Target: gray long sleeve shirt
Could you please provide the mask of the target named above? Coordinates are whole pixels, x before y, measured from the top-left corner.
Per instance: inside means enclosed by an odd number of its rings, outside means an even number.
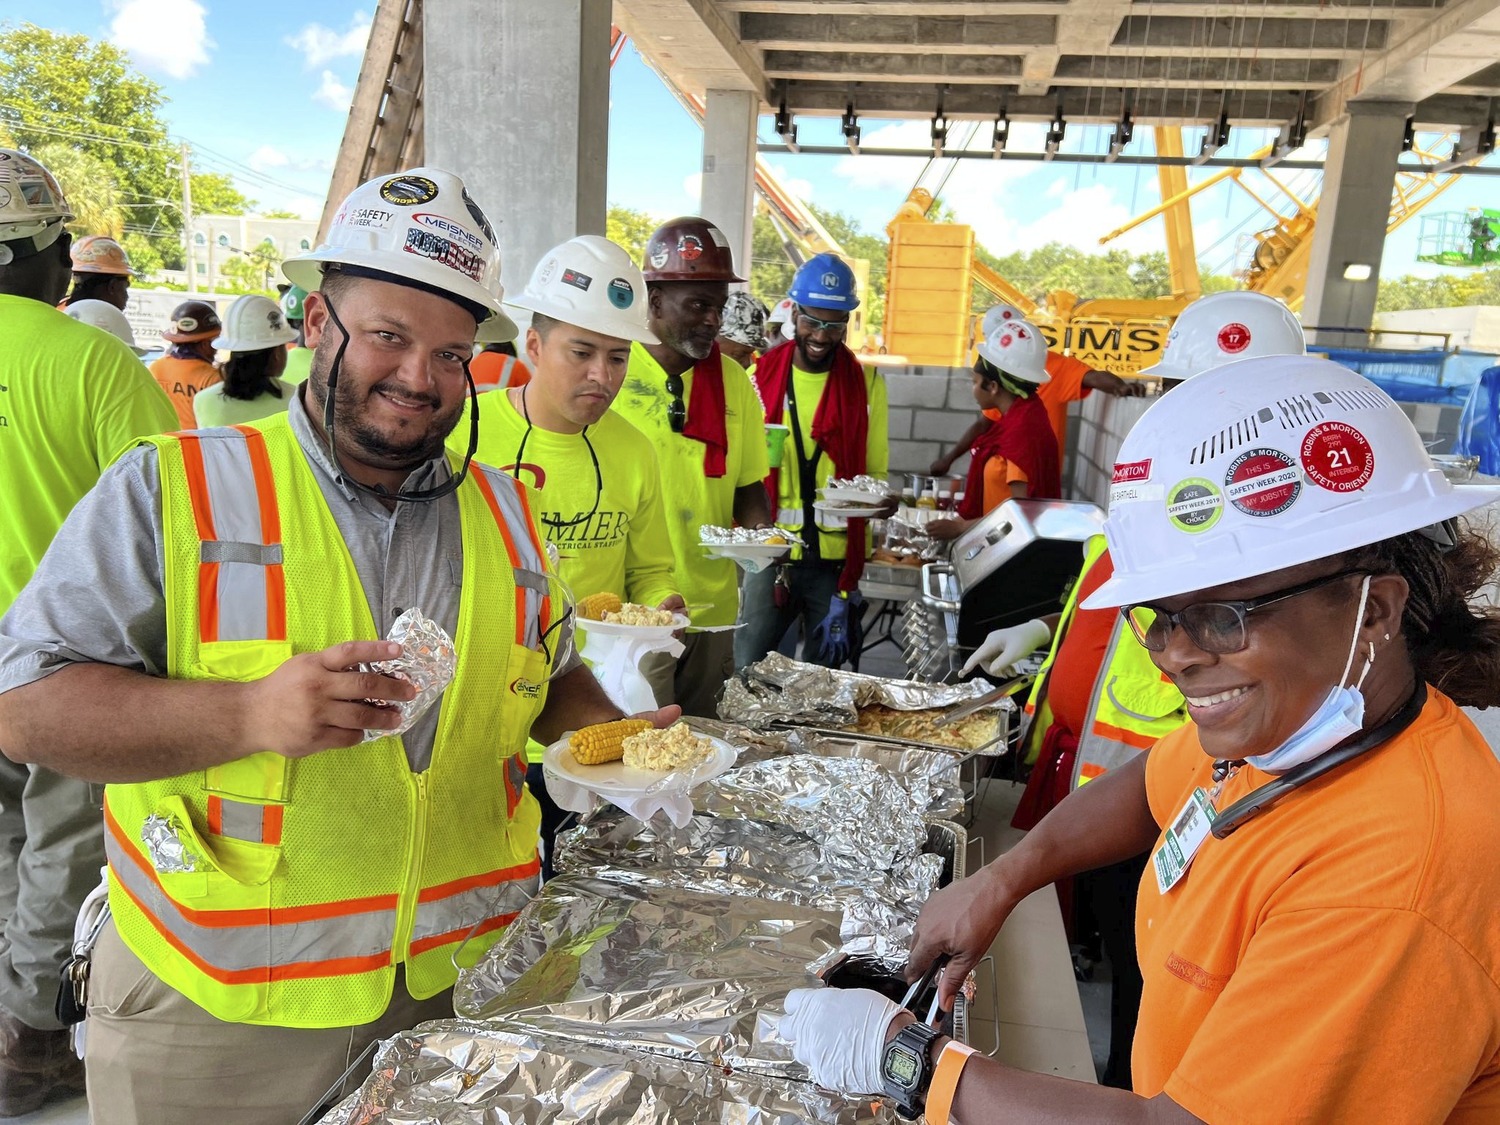
[[[0,693],[32,683],[72,663],[106,663],[161,677],[167,676],[167,634],[160,482],[156,448],[145,445],[124,455],[70,513],[28,584],[0,622]],[[453,635],[456,631],[462,580],[462,544],[458,501],[453,495],[428,503],[398,503],[392,512],[372,496],[339,483],[325,444],[308,417],[300,392],[289,404],[290,423],[350,553],[377,628],[384,637],[399,614],[415,606]],[[430,761],[440,708],[434,705],[403,738],[412,770],[424,770]],[[402,485],[402,492],[434,486],[449,478],[450,469],[441,455],[414,470]],[[562,624],[553,650],[567,654],[555,674],[563,674],[580,664],[571,642],[572,622]]]

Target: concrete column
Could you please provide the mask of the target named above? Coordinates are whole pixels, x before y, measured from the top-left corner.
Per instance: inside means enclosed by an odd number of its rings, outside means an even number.
[[[706,95],[701,202],[703,216],[719,227],[729,239],[737,272],[742,276],[749,277],[754,199],[755,146],[759,99],[754,93],[736,90],[707,90]]]
[[[1310,326],[1368,328],[1372,322],[1395,175],[1409,103],[1350,102],[1347,113],[1332,125],[1317,219],[1312,240],[1302,313],[1303,324]],[[1326,344],[1362,344],[1364,339],[1352,333],[1316,333],[1309,341]],[[1345,270],[1351,265],[1366,265],[1371,269],[1367,280],[1345,279]]]
[[[502,254],[503,280],[507,293],[519,292],[545,250],[577,234],[605,232],[611,0],[424,0],[424,141],[427,163],[458,173],[494,225]]]

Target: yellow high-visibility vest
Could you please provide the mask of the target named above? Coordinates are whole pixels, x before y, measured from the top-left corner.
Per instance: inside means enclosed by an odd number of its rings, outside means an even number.
[[[1074,788],[1123,763],[1187,721],[1186,705],[1180,692],[1152,663],[1148,653],[1118,615],[1092,690],[1087,731],[1080,734],[1072,781]],[[1028,763],[1034,763],[1054,718],[1047,698],[1046,685],[1063,639],[1075,613],[1084,578],[1106,549],[1105,536],[1095,535],[1086,544],[1084,566],[1067,599],[1050,650],[1034,682],[1023,712],[1029,725],[1021,737]]]
[[[471,965],[526,902],[536,887],[539,808],[524,786],[525,736],[545,701],[549,662],[543,640],[553,615],[545,555],[522,485],[476,464],[458,491],[463,553],[455,677],[444,694],[429,769],[413,774],[399,736],[293,759],[267,751],[205,770],[157,781],[107,786],[105,812],[111,907],[122,939],[156,975],[222,1021],[295,1027],[348,1026],[372,1021],[388,1008],[398,963],[414,998],[431,997],[455,983],[454,955]],[[290,657],[349,640],[378,639],[371,612],[347,547],[285,415],[262,423],[157,437],[161,480],[169,677],[245,681],[264,677]]]

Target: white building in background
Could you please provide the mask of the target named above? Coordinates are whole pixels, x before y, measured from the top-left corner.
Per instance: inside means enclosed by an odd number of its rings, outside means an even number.
[[[191,231],[191,263],[187,271],[165,271],[163,277],[172,283],[185,285],[196,291],[211,291],[230,288],[222,267],[230,261],[248,256],[257,246],[269,241],[275,248],[279,260],[310,250],[316,240],[317,222],[313,220],[268,218],[255,215],[204,215],[194,215]],[[272,269],[268,288],[273,288],[282,279],[278,269]]]

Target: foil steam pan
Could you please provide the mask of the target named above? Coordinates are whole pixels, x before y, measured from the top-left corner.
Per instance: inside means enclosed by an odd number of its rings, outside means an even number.
[[[709,1065],[804,1081],[808,1077],[774,1029],[790,989],[816,986],[818,974],[841,957],[837,915],[787,903],[642,886],[576,873],[551,879],[473,968],[461,972],[453,998],[459,1015],[484,1020],[502,1019],[513,1029],[621,1050],[645,1051]]]
[[[887,478],[863,474],[848,478],[833,478],[828,481],[826,489],[855,491],[884,497],[890,493],[890,484]]]
[[[795,533],[777,527],[755,528],[727,528],[715,525],[703,525],[699,528],[701,545],[725,546],[768,545],[767,540],[776,539],[782,544],[804,545]]]
[[[579,827],[558,836],[555,863],[560,871],[592,870],[594,875],[643,887],[663,887],[786,902],[841,914],[840,936],[844,952],[876,959],[896,974],[905,966],[919,910],[938,886],[945,866],[943,855],[922,854],[890,871],[874,871],[866,860],[832,852],[809,837],[783,826],[740,820],[695,816],[683,829],[654,821],[644,823],[614,808],[602,808]]]
[[[452,640],[442,628],[416,607],[402,613],[393,623],[386,639],[403,645],[401,655],[391,660],[379,661],[363,666],[362,670],[380,673],[413,683],[418,693],[411,701],[384,705],[396,708],[402,717],[400,726],[392,730],[366,730],[363,742],[400,734],[410,729],[441,696],[455,674],[456,660]]]
[[[714,1122],[737,1125],[867,1125],[886,1125],[898,1120],[892,1110],[870,1099],[853,1100],[819,1090],[808,1083],[778,1081],[667,1057],[625,1054],[500,1024],[456,1020],[430,1021],[383,1044],[362,1087],[322,1119],[324,1125],[658,1125]]]
[[[692,797],[699,812],[784,825],[819,842],[825,851],[861,860],[870,868],[887,870],[920,854],[928,833],[920,811],[928,805],[931,793],[925,778],[899,779],[870,760],[822,758],[798,754],[741,766],[697,788]],[[902,780],[913,783],[910,791]]]

